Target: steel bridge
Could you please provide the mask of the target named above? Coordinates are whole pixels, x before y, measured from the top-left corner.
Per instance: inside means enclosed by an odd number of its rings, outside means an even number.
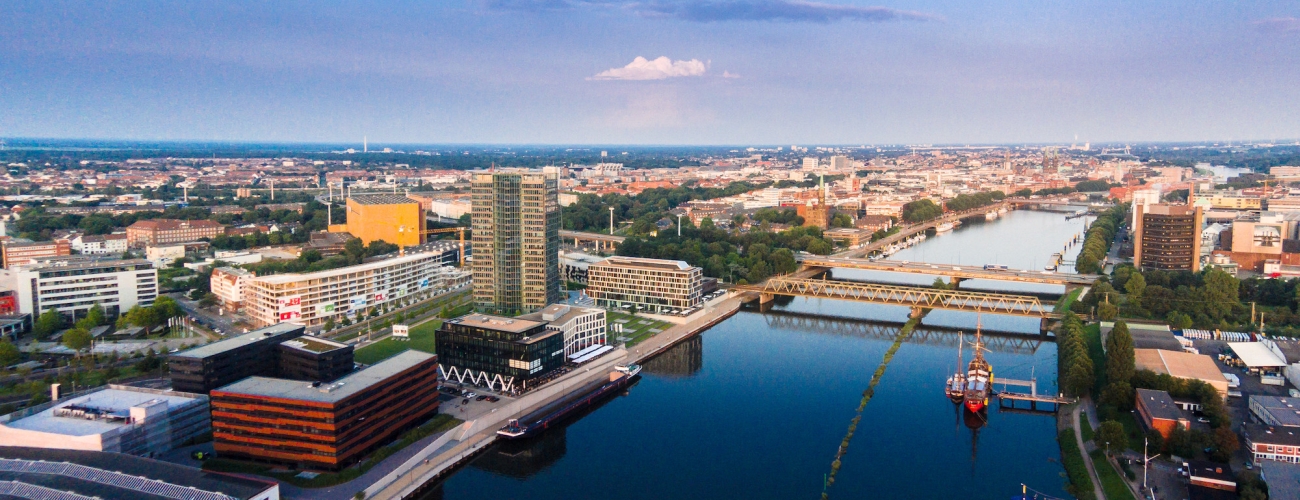
[[[903,325],[899,323],[881,322],[842,317],[784,311],[779,312],[769,311],[763,315],[768,326],[775,329],[794,330],[891,341],[895,339]],[[1056,337],[1043,334],[1035,334],[982,330],[985,347],[993,351],[1018,354],[1033,354],[1045,342],[1054,342]],[[964,336],[966,345],[973,343],[974,334],[957,328],[919,324],[906,342],[915,344],[932,345],[956,348]]]
[[[1046,321],[1060,319],[1063,315],[1053,312],[1036,296],[938,289],[923,287],[795,278],[781,276],[769,278],[765,283],[754,285],[742,285],[731,288],[732,292],[752,292],[758,294],[760,303],[771,302],[776,295],[837,299],[910,307],[914,316],[919,316],[924,310],[937,309],[1033,317]]]
[[[943,276],[959,279],[979,279],[1073,286],[1090,286],[1098,279],[1097,275],[1006,269],[988,269],[978,266],[945,265],[889,260],[872,260],[852,258],[799,255],[796,260],[806,267],[854,269]]]

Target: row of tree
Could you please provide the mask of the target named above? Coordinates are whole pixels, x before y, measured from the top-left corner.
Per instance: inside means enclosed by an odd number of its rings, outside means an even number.
[[[1152,270],[1139,270],[1130,265],[1123,265],[1116,268],[1109,280],[1100,280],[1082,302],[1088,310],[1095,309],[1101,319],[1113,319],[1120,316],[1164,320],[1178,330],[1195,326],[1207,328],[1234,328],[1251,325],[1250,311],[1240,300],[1240,280],[1216,267],[1210,267],[1199,272]],[[1284,306],[1276,309],[1291,312]]]
[[[702,268],[705,275],[729,281],[751,283],[761,281],[772,275],[792,272],[797,269],[794,252],[802,251],[822,255],[829,254],[833,249],[833,242],[824,238],[820,229],[813,226],[798,226],[778,233],[751,231],[746,233],[730,232],[717,228],[707,217],[698,229],[683,219],[683,234],[679,238],[675,232],[661,232],[655,237],[630,237],[617,248],[617,255],[680,260]]]
[[[614,208],[614,216],[617,221],[634,221],[629,234],[638,235],[648,234],[656,229],[654,224],[672,209],[685,202],[696,200],[706,200],[732,196],[764,187],[767,184],[754,184],[742,181],[730,183],[726,188],[702,188],[693,183],[675,188],[654,188],[645,190],[634,196],[611,194],[600,196],[592,194],[581,194],[575,204],[562,208],[562,227],[567,230],[598,232],[608,232],[609,227],[610,207]]]
[[[1094,274],[1099,273],[1104,266],[1104,262],[1116,234],[1123,222],[1128,209],[1128,204],[1118,204],[1103,212],[1090,226],[1086,234],[1084,242],[1076,259],[1075,268],[1078,273]]]

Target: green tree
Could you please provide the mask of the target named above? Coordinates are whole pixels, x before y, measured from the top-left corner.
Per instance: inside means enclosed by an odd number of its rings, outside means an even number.
[[[1212,438],[1214,446],[1214,450],[1211,457],[1217,461],[1227,463],[1235,452],[1239,449],[1240,445],[1237,435],[1231,429],[1229,425],[1223,425],[1215,428]]]
[[[1103,390],[1100,398],[1102,403],[1110,405],[1120,410],[1130,410],[1134,404],[1134,391],[1129,383],[1120,381],[1113,381],[1108,383]]]
[[[1202,307],[1209,318],[1217,323],[1230,313],[1233,306],[1239,304],[1239,281],[1221,269],[1215,267],[1208,270],[1204,275],[1205,286],[1203,287],[1204,301]]]
[[[1118,309],[1114,304],[1108,303],[1102,303],[1097,306],[1097,316],[1103,320],[1110,321],[1115,319],[1118,315]]]
[[[4,368],[16,364],[21,358],[21,353],[17,346],[8,340],[0,340],[0,368]]]
[[[1133,340],[1125,322],[1119,320],[1114,326],[1106,338],[1106,375],[1109,383],[1121,382],[1125,384],[1130,384],[1134,372],[1135,358]]]
[[[1132,273],[1124,286],[1129,296],[1128,299],[1131,303],[1140,304],[1143,293],[1146,287],[1146,282],[1141,273]]]
[[[39,315],[33,326],[33,332],[36,337],[43,340],[52,334],[64,328],[66,324],[65,319],[62,314],[52,308]]]
[[[1086,354],[1082,353],[1075,353],[1068,361],[1065,384],[1065,388],[1070,394],[1081,397],[1089,394],[1093,386],[1095,379],[1093,364]]]
[[[1099,448],[1108,449],[1112,451],[1122,451],[1127,448],[1128,441],[1126,432],[1122,424],[1114,420],[1108,420],[1102,423],[1094,437],[1095,442]]]
[[[1187,314],[1177,311],[1170,311],[1166,317],[1166,321],[1175,329],[1185,329],[1190,328],[1193,324],[1192,318]]]
[[[331,331],[336,327],[335,322],[333,318],[329,318],[324,324],[323,327],[324,331]]]
[[[89,331],[80,327],[75,327],[65,332],[62,338],[63,344],[80,355],[80,352],[90,347],[93,339]]]
[[[173,317],[184,315],[184,311],[174,299],[168,296],[159,296],[151,307],[155,310],[159,323],[162,323]]]

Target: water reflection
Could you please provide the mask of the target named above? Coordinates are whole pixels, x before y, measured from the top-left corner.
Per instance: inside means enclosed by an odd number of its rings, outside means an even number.
[[[550,429],[535,438],[522,440],[503,440],[493,446],[480,457],[470,464],[470,466],[487,472],[520,479],[526,479],[535,475],[546,469],[564,457],[567,451],[566,433],[568,424]]]
[[[763,318],[771,329],[866,338],[892,342],[904,324],[900,322],[871,320],[824,314],[813,314],[791,310],[771,309],[763,312]],[[1046,335],[986,329],[982,330],[986,348],[992,351],[1019,354],[1033,354],[1045,342],[1053,342],[1055,337]],[[906,343],[941,346],[955,349],[964,343],[969,346],[973,341],[974,334],[973,329],[928,324],[923,323],[914,328],[913,334],[906,339]]]
[[[703,369],[703,336],[696,335],[680,343],[657,356],[643,363],[645,373],[668,377],[690,377],[695,375]]]

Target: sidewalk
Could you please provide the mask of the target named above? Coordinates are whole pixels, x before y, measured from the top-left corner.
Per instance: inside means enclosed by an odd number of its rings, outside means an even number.
[[[1074,430],[1074,434],[1085,465],[1090,475],[1094,490],[1095,497],[1099,500],[1103,500],[1106,498],[1098,475],[1086,444],[1082,437],[1080,413],[1083,407],[1091,404],[1091,400],[1086,398],[1079,403],[1075,405],[1072,414]]]

